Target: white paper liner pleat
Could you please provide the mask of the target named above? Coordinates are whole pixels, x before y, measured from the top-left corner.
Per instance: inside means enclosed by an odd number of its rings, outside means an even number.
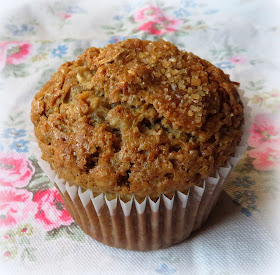
[[[98,216],[102,214],[101,213],[100,211],[104,204],[105,204],[104,196],[103,194],[97,195],[99,196],[94,197],[92,192],[90,190],[90,194],[91,200],[92,202],[96,212]],[[113,213],[113,207],[111,203],[107,204],[107,206],[109,210],[109,211]],[[114,202],[113,203],[114,205]]]
[[[163,195],[155,201],[148,196],[140,203],[137,200],[133,195],[130,200],[125,202],[118,196],[111,200],[107,199],[106,194],[100,194],[95,197],[91,190],[87,190],[83,191],[80,187],[72,186],[63,180],[58,178],[47,162],[41,159],[41,152],[36,142],[34,145],[34,153],[38,160],[40,166],[55,184],[59,191],[65,203],[67,209],[72,217],[88,235],[99,241],[111,246],[136,250],[147,250],[163,248],[179,242],[188,237],[191,233],[199,228],[207,219],[221,192],[225,180],[240,159],[247,146],[248,130],[251,123],[250,116],[250,109],[247,105],[248,100],[242,96],[245,93],[239,89],[244,107],[244,111],[245,123],[243,127],[244,134],[239,145],[236,149],[235,154],[228,161],[224,167],[219,167],[216,172],[216,176],[206,178],[202,187],[194,186],[189,190],[187,194],[177,191],[171,199]]]
[[[62,194],[64,194],[66,190],[65,182],[66,181],[62,179],[58,179],[56,176],[56,179],[53,181],[56,183]]]
[[[132,204],[134,200],[134,196],[132,196],[130,200],[131,201],[125,202],[121,200],[120,201],[121,206],[124,214],[125,216],[129,216],[131,212]]]
[[[186,207],[188,201],[189,193],[189,191],[187,195],[179,191],[176,192],[179,199],[181,203],[181,207],[183,208],[187,208]]]
[[[134,200],[136,208],[138,213],[141,214],[145,211],[147,199],[147,198],[146,196],[142,203],[140,203],[136,200]]]
[[[67,191],[69,195],[72,200],[73,201],[74,201],[77,193],[78,187],[74,185],[70,186],[70,185],[67,181],[65,187],[66,187],[66,191]]]
[[[78,192],[79,197],[84,207],[86,207],[89,202],[90,202],[91,198],[91,190],[89,190],[89,189],[83,192],[81,187],[79,187]]]
[[[149,196],[148,198],[149,204],[152,211],[154,212],[158,212],[161,199],[162,198],[158,198],[156,202],[154,202]]]

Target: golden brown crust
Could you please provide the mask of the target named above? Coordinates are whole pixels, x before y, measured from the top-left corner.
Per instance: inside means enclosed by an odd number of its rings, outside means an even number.
[[[34,124],[36,137],[43,154],[42,158],[48,161],[58,175],[73,184],[91,189],[96,192],[105,192],[125,194],[135,194],[141,197],[148,195],[155,197],[163,193],[169,194],[177,190],[185,191],[213,173],[217,167],[224,165],[233,153],[241,138],[242,133],[241,126],[243,122],[243,106],[234,83],[220,69],[192,54],[180,51],[172,44],[163,40],[153,42],[135,39],[130,39],[119,43],[111,44],[102,49],[88,48],[76,61],[64,63],[35,97],[32,103],[31,119]]]

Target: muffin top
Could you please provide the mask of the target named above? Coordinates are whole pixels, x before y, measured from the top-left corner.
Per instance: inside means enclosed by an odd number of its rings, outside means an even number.
[[[104,48],[89,48],[75,61],[64,63],[36,95],[32,103],[31,118],[34,125],[35,133],[44,160],[48,161],[58,176],[72,184],[100,192],[124,194],[135,194],[141,197],[148,195],[155,197],[165,194],[169,195],[178,190],[185,192],[193,185],[202,183],[203,179],[213,174],[218,166],[223,166],[234,152],[242,136],[243,106],[235,85],[222,70],[193,54],[182,51],[172,44],[163,40],[154,42],[136,39],[129,39],[122,42],[111,44]]]

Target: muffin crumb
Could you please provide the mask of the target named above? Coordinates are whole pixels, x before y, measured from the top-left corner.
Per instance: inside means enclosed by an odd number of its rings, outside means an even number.
[[[100,49],[92,47],[88,49],[74,61],[64,63],[36,95],[32,103],[31,117],[39,145],[42,151],[42,158],[48,162],[58,175],[73,184],[99,192],[116,193],[125,195],[134,194],[140,197],[146,196],[157,197],[163,194],[169,195],[178,190],[185,192],[195,184],[199,184],[219,167],[224,165],[235,150],[242,136],[243,108],[236,86],[222,70],[193,54],[178,50],[176,46],[163,40],[154,42],[136,39],[129,39]]]

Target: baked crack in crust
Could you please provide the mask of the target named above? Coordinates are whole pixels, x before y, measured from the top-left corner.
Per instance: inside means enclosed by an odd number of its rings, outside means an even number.
[[[218,167],[223,166],[235,150],[242,136],[243,106],[235,85],[222,70],[193,54],[178,50],[174,45],[163,40],[153,42],[136,39],[129,39],[122,42],[111,44],[104,48],[88,48],[76,61],[64,63],[36,95],[32,103],[31,119],[34,125],[35,134],[42,152],[42,158],[49,162],[55,172],[70,183],[99,192],[117,193],[126,195],[135,194],[141,197],[148,195],[155,198],[162,194],[170,195],[177,190],[185,192],[193,185],[202,183],[203,179],[213,174]]]

